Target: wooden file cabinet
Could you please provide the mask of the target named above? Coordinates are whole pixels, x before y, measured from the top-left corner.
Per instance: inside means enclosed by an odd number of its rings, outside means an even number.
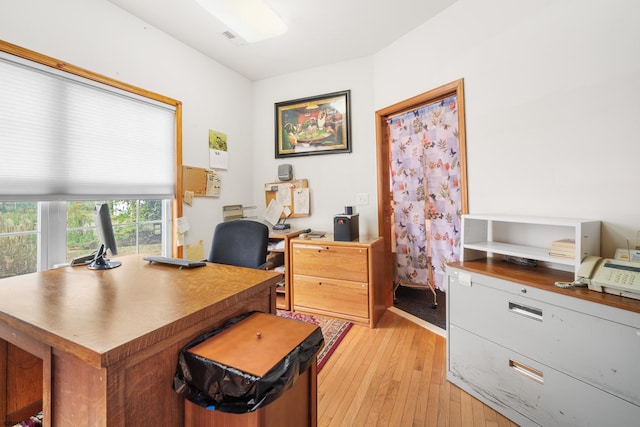
[[[382,277],[383,238],[368,239],[364,238],[351,242],[334,241],[331,236],[319,239],[291,239],[291,258],[293,310],[340,318],[373,327],[386,308]]]

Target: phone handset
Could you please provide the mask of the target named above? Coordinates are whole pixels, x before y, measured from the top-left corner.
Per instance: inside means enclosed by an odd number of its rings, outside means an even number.
[[[589,279],[593,277],[596,268],[602,262],[603,258],[596,256],[586,256],[583,260],[578,270],[577,274],[578,280]]]
[[[578,287],[584,287],[588,285],[590,279],[593,275],[596,268],[602,260],[602,257],[592,256],[586,256],[582,261],[576,275],[578,277],[572,282],[555,282],[556,286],[561,288]]]

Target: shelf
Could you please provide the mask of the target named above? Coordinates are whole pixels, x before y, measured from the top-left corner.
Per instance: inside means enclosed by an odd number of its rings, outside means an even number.
[[[273,257],[273,254],[282,254],[275,257],[276,265],[273,269],[283,274],[284,276],[282,284],[276,287],[276,308],[284,310],[291,310],[291,305],[290,266],[289,253],[289,240],[299,235],[303,230],[287,230],[285,231],[271,231],[269,237],[268,253]]]
[[[577,224],[593,222],[595,221],[590,219],[574,218],[526,216],[498,214],[465,214],[464,217],[468,219],[474,219],[486,221],[502,222],[538,225],[546,225],[567,227],[574,228]]]
[[[464,249],[470,249],[490,253],[533,259],[540,261],[555,263],[572,266],[576,265],[576,259],[572,258],[566,258],[549,255],[549,248],[544,248],[496,242],[481,242],[477,243],[468,243],[464,245]]]
[[[576,274],[583,257],[589,255],[600,256],[600,221],[583,219],[504,215],[482,214],[468,214],[462,216],[461,251],[460,258],[462,262],[489,257],[516,257],[530,259],[543,263],[550,268],[568,271]],[[561,239],[571,239],[575,241],[575,257],[567,258],[549,255],[552,242]]]

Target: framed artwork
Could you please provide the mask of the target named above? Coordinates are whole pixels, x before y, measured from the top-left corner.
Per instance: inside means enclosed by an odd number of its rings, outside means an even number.
[[[321,154],[344,153],[351,152],[350,121],[350,90],[282,102],[275,104],[275,157],[280,158]]]

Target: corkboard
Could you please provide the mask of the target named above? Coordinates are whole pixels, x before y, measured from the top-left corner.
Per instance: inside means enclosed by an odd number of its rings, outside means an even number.
[[[209,181],[211,175],[216,175],[216,172],[211,170],[189,166],[183,166],[182,170],[183,172],[183,195],[187,192],[193,192],[193,196],[198,197],[215,197],[219,195],[219,188],[208,188],[211,184]]]
[[[287,218],[305,217],[310,215],[309,196],[308,190],[309,188],[307,179],[302,179],[300,180],[283,181],[268,183],[265,184],[265,193],[266,207],[273,199],[279,202],[284,206],[289,208],[292,213]],[[302,206],[295,202],[301,198],[295,196],[298,189],[307,189],[306,193],[307,197],[306,202],[306,206]],[[285,218],[284,213],[280,218]]]

